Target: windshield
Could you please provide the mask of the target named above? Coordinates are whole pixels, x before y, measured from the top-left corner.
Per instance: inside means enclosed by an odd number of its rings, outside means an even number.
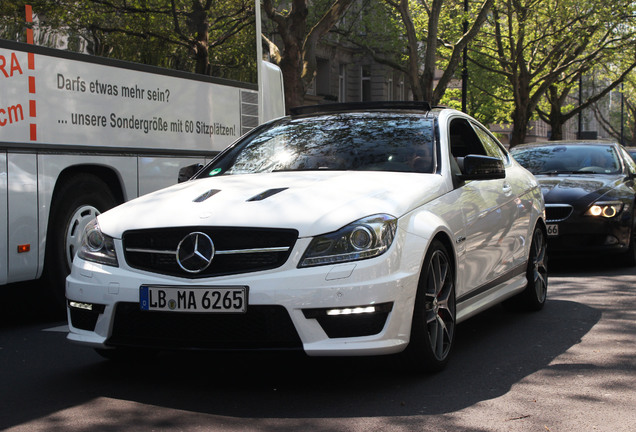
[[[580,173],[615,174],[621,172],[621,164],[613,146],[607,145],[549,145],[547,146],[520,148],[513,148],[511,152],[516,160],[533,174],[576,174]]]
[[[393,114],[373,114],[349,113],[296,119],[286,119],[273,123],[270,127],[248,136],[225,152],[203,171],[198,177],[281,171],[332,170],[369,170],[432,173],[436,170],[434,145],[435,141],[434,120],[417,115]]]

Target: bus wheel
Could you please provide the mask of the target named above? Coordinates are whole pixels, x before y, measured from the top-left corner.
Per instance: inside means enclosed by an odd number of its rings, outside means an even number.
[[[94,218],[101,213],[115,206],[117,202],[108,186],[96,176],[89,174],[79,174],[63,181],[53,196],[48,228],[43,281],[45,285],[46,294],[51,298],[55,311],[63,312],[66,306],[65,291],[65,279],[69,275],[74,256],[80,246],[81,236],[85,226]]]

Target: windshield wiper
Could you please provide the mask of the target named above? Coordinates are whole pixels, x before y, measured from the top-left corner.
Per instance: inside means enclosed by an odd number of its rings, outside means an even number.
[[[534,174],[539,175],[550,175],[567,174],[571,174],[574,172],[570,171],[552,170],[548,170],[546,171],[542,171]]]
[[[550,170],[546,171],[542,171],[534,174],[539,175],[549,175],[570,174],[597,174],[601,173],[596,171],[578,170],[570,170],[568,171],[564,170]]]
[[[315,171],[342,171],[346,170],[345,168],[341,168],[321,167],[317,167],[315,168],[297,168],[281,169],[277,169],[270,171],[273,172],[294,172]]]

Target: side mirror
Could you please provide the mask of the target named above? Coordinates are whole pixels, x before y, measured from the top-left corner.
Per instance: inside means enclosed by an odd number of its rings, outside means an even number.
[[[179,169],[178,176],[178,183],[184,182],[188,180],[194,176],[204,165],[199,163],[191,165]]]
[[[461,170],[462,174],[460,176],[462,180],[488,180],[505,178],[505,168],[502,160],[494,157],[479,155],[468,155],[463,158],[463,162]]]

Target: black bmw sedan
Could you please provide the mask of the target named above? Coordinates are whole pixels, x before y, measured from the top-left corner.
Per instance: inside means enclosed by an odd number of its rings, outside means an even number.
[[[535,143],[516,146],[511,151],[516,160],[535,175],[540,184],[545,201],[549,251],[554,254],[597,253],[613,253],[620,254],[626,265],[636,265],[635,194],[636,164],[624,148],[617,143],[604,141],[556,141],[544,143]]]

